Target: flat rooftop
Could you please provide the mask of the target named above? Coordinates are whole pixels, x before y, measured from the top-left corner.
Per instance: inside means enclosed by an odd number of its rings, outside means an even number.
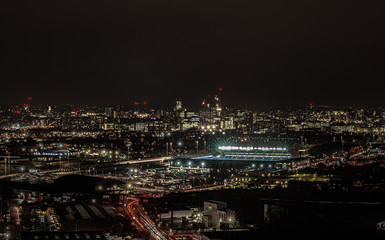
[[[91,240],[106,240],[106,239],[103,234],[104,233],[98,232],[88,231],[86,232],[22,232],[21,235],[21,240],[51,240],[82,240],[86,239]]]

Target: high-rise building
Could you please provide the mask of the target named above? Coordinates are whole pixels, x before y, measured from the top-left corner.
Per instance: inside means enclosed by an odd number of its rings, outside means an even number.
[[[112,107],[109,107],[105,108],[105,113],[106,117],[113,118],[114,116],[114,109]]]
[[[175,111],[179,111],[182,110],[182,101],[178,99],[176,101]]]

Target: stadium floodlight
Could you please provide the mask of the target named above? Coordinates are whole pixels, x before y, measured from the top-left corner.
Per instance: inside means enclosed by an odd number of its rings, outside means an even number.
[[[276,147],[255,147],[247,146],[249,147],[237,146],[219,146],[218,149],[221,150],[227,151],[230,150],[250,151],[254,150],[265,151],[286,151],[287,149],[288,148]]]

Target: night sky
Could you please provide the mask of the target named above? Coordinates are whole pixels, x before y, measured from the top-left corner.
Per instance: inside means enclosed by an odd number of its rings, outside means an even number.
[[[151,104],[161,104],[172,105],[176,98],[180,98],[188,105],[198,105],[207,94],[215,92],[219,87],[223,87],[223,103],[230,106],[254,108],[304,104],[308,103],[336,105],[371,105],[384,106],[385,100],[385,1],[325,0],[278,1],[246,0],[120,0],[30,1],[3,0],[0,4],[0,74],[1,84],[0,103],[23,103],[28,96],[32,96],[34,103],[63,103],[130,104],[135,100],[141,101],[146,100]]]

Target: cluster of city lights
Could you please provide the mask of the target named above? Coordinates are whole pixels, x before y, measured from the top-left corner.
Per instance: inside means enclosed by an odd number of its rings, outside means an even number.
[[[208,125],[207,126],[203,126],[200,128],[205,129],[205,128],[208,129],[216,129],[217,126],[215,125],[210,125],[212,126]]]
[[[249,151],[255,150],[266,151],[286,151],[287,149],[288,148],[274,147],[249,147],[231,146],[219,146],[218,149],[221,150],[232,150]]]

